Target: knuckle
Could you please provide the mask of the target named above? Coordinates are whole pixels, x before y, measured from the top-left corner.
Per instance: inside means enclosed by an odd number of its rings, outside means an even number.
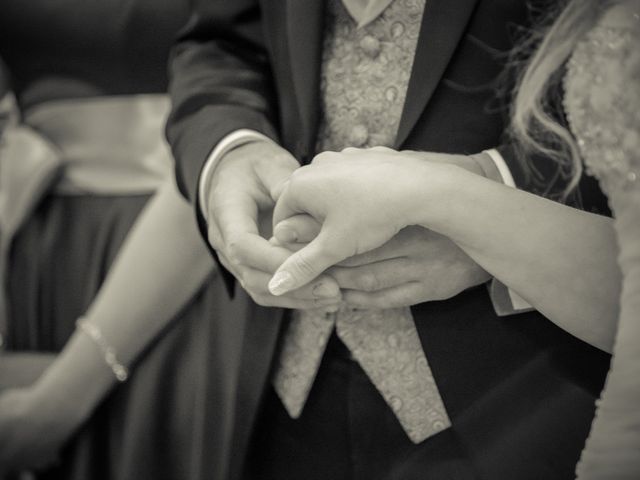
[[[343,299],[346,304],[363,308],[377,308],[373,301],[372,296],[366,293],[359,291],[352,290],[348,290],[343,293]]]
[[[232,241],[226,244],[226,255],[230,262],[237,265],[241,263],[241,248],[240,244],[236,241]]]
[[[248,292],[253,301],[257,304],[261,306],[268,307],[273,306],[273,300],[270,296],[250,291]]]
[[[308,167],[307,165],[303,165],[296,169],[291,172],[288,178],[290,181],[294,181],[302,176],[304,176],[305,171],[309,168]]]
[[[415,304],[420,303],[420,300],[414,296],[409,293],[400,294],[396,301],[397,306],[410,306]]]
[[[318,154],[313,158],[312,163],[316,163],[315,164],[324,162],[330,160],[334,158],[336,154],[336,152],[329,151],[325,151]]]
[[[249,275],[243,274],[239,279],[244,289],[255,294],[263,294],[264,292],[258,286],[253,276]]]
[[[218,259],[222,266],[227,270],[235,274],[233,275],[236,276],[234,270],[231,265],[226,258],[222,255],[218,254]]]
[[[363,272],[358,278],[357,283],[359,288],[364,291],[370,292],[380,290],[382,286],[380,280],[376,275],[371,272]]]
[[[351,280],[350,276],[343,268],[337,267],[333,267],[325,272],[335,282],[339,288],[344,289],[348,289],[352,288],[353,284]]]
[[[246,276],[241,268],[234,268],[233,273],[236,278],[236,279],[245,290],[250,290],[250,287],[247,285]]]
[[[394,152],[394,150],[388,147],[382,146],[375,146],[370,148],[370,151],[378,152],[383,153],[387,153]]]
[[[292,172],[288,179],[287,178],[286,187],[287,191],[294,191],[299,187],[300,183],[304,181],[305,174],[304,167],[300,167]]]
[[[354,147],[347,147],[343,149],[342,148],[341,153],[349,154],[350,153],[356,153],[361,150],[361,149]]]

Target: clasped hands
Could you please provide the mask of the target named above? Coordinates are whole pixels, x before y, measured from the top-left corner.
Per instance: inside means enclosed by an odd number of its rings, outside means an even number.
[[[234,149],[221,159],[212,176],[207,207],[208,237],[221,262],[236,278],[257,304],[265,306],[336,311],[343,302],[361,308],[392,308],[448,298],[469,287],[487,281],[488,275],[454,243],[447,238],[419,225],[422,206],[412,193],[421,190],[420,175],[414,175],[423,165],[455,163],[475,173],[482,173],[475,163],[463,156],[430,155],[414,152],[400,152],[380,147],[365,150],[348,148],[340,152],[326,152],[316,156],[311,165],[303,167],[285,150],[273,143],[258,140]]]

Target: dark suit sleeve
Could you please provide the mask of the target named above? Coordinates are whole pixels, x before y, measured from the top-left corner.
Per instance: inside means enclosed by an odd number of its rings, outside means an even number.
[[[268,60],[263,40],[259,5],[253,0],[202,0],[195,2],[188,24],[179,35],[170,57],[170,93],[173,107],[167,123],[166,134],[176,160],[176,175],[180,191],[193,203],[197,203],[197,186],[200,173],[209,154],[217,143],[226,135],[240,128],[250,128],[276,139],[276,129],[272,122],[275,117],[275,99]]]
[[[198,207],[198,183],[204,163],[217,143],[229,133],[242,128],[254,129],[276,140],[276,128],[272,122],[276,115],[274,94],[267,54],[264,45],[259,5],[255,0],[201,0],[194,3],[189,21],[178,37],[170,57],[170,94],[173,106],[167,123],[166,134],[176,161],[176,179],[181,192],[194,206],[201,234],[207,240],[207,227]],[[229,293],[233,296],[235,280],[231,273],[225,270],[219,262]],[[217,261],[216,252],[211,249],[212,254]]]
[[[10,80],[9,71],[1,57],[0,58],[0,98],[4,97],[8,93],[10,89]]]
[[[542,154],[526,154],[516,141],[510,141],[497,148],[502,157],[509,168],[517,188],[521,189],[552,200],[564,203],[575,208],[602,215],[611,216],[606,196],[602,193],[596,180],[584,172],[577,187],[565,197],[565,192],[571,180],[571,173],[568,167],[559,165],[557,161]]]
[[[514,141],[510,141],[497,148],[510,170],[517,188],[545,197],[559,200],[571,180],[569,172],[563,170],[556,160],[548,158],[543,155],[527,153]]]

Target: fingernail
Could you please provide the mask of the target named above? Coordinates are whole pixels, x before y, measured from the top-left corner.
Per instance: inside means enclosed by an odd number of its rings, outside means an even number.
[[[275,236],[280,242],[285,243],[293,243],[297,242],[298,238],[297,232],[290,228],[284,227],[280,227],[276,226],[275,231]]]
[[[337,286],[324,283],[319,283],[313,287],[312,294],[317,298],[329,298],[334,297],[338,294],[339,290]]]
[[[294,279],[290,273],[286,271],[279,271],[273,276],[268,285],[269,291],[274,295],[278,296],[284,294],[292,288],[294,283]]]

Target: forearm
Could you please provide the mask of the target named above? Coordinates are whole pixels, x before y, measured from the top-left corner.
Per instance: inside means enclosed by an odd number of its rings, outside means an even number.
[[[429,213],[424,225],[451,238],[485,269],[520,295],[552,321],[577,337],[604,350],[610,350],[615,332],[615,323],[620,285],[620,274],[616,261],[616,245],[611,219],[568,207],[537,196],[503,186],[474,175],[454,170],[429,196],[431,202],[438,202],[438,208],[428,209]]]
[[[131,365],[142,351],[148,346],[186,304],[213,269],[213,262],[198,234],[190,207],[180,196],[172,184],[166,183],[150,201],[133,227],[114,262],[102,287],[85,316],[86,320],[99,328],[108,344],[114,348],[121,363]],[[116,381],[99,348],[84,332],[76,331],[56,361],[44,374],[36,386],[52,395],[74,398],[74,408],[83,419]]]

